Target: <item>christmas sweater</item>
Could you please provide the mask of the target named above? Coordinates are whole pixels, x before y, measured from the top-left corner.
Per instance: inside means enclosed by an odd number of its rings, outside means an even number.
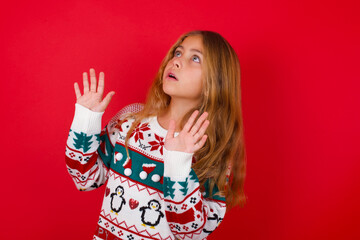
[[[210,196],[207,183],[200,189],[199,180],[191,166],[194,160],[193,154],[176,151],[168,151],[164,146],[164,141],[167,131],[159,125],[156,116],[147,118],[137,125],[131,134],[128,147],[129,158],[125,148],[125,137],[134,119],[129,118],[119,125],[119,121],[125,119],[126,113],[139,111],[143,108],[141,104],[130,105],[119,111],[105,127],[101,130],[101,119],[104,112],[94,112],[78,104],[75,104],[75,113],[66,144],[65,158],[68,171],[76,186],[81,191],[89,191],[106,184],[105,192],[97,226],[93,239],[115,239],[138,240],[159,239],[164,240],[187,239],[205,239],[220,223],[225,215],[226,209],[225,198],[215,194],[218,190],[216,186],[213,191],[214,195]]]

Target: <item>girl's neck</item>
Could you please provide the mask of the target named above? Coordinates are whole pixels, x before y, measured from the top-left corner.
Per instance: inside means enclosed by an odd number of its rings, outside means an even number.
[[[164,129],[168,129],[168,126],[171,119],[176,121],[176,127],[175,131],[178,132],[182,130],[181,127],[181,121],[188,111],[189,111],[197,106],[193,101],[178,99],[174,99],[172,98],[169,105],[165,111],[157,117],[159,123]]]

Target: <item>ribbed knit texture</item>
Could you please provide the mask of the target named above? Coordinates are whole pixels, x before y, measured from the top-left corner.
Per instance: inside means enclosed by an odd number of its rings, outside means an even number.
[[[70,129],[74,129],[81,132],[85,132],[88,134],[95,134],[100,132],[101,130],[101,119],[104,113],[105,112],[96,112],[92,111],[81,105],[77,103],[75,105],[75,114],[74,119],[77,119],[77,121],[73,121]]]
[[[191,169],[193,153],[189,153],[176,151],[172,151],[168,150],[164,147],[164,153],[163,158],[166,159],[166,164],[164,164],[164,176],[166,177],[170,177],[172,180],[177,181],[185,181],[186,177],[188,177]]]

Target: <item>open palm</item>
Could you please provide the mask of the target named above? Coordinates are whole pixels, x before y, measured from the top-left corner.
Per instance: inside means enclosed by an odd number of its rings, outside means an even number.
[[[204,135],[206,130],[209,125],[209,121],[207,119],[208,113],[206,112],[201,115],[194,125],[197,114],[198,116],[199,111],[195,110],[192,114],[182,130],[176,137],[174,136],[175,130],[175,121],[171,120],[169,124],[168,131],[166,136],[164,145],[167,150],[174,151],[178,151],[190,153],[193,153],[197,151],[202,147],[203,147],[207,139],[207,135]]]
[[[95,71],[92,67],[90,70],[90,88],[89,85],[87,72],[83,72],[83,79],[84,93],[82,96],[77,82],[74,83],[74,86],[77,102],[75,102],[93,111],[98,112],[104,112],[106,108],[110,102],[112,97],[116,93],[113,91],[109,92],[104,99],[102,99],[105,85],[104,80],[104,73],[100,71],[99,78],[99,82],[97,87]]]

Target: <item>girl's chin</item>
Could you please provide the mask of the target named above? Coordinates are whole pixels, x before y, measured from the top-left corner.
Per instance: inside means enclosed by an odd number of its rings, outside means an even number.
[[[175,95],[173,94],[177,94],[175,93],[178,92],[177,88],[171,84],[166,83],[165,81],[163,84],[163,89],[164,93],[165,93],[170,96]]]
[[[164,93],[172,98],[180,99],[185,100],[194,101],[198,102],[200,98],[201,93],[198,94],[190,91],[186,91],[182,90],[181,89],[178,85],[170,84],[166,84],[164,81],[162,88]]]
[[[165,91],[163,92],[171,98],[175,97],[174,93],[173,93],[169,91]]]

